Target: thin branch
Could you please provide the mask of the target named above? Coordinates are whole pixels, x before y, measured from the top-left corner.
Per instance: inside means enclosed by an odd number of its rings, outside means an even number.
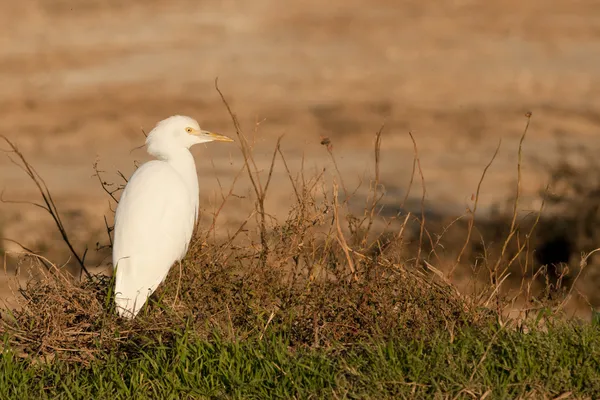
[[[419,241],[419,245],[416,260],[414,265],[418,267],[420,262],[421,250],[425,224],[425,202],[426,190],[424,177],[419,157],[417,144],[411,131],[409,135],[413,143],[415,158],[418,168],[421,179],[422,185],[421,211],[421,219]]]
[[[485,167],[478,183],[474,201],[473,209],[469,211],[471,217],[468,223],[467,238],[466,236],[465,242],[458,256],[454,265],[449,274],[450,279],[451,278],[461,259],[468,245],[470,240],[475,219],[475,215],[478,207],[481,187],[486,175],[489,168],[490,168],[498,154],[501,146],[501,140],[500,140],[491,159]]]
[[[70,240],[62,222],[60,215],[50,192],[44,180],[37,172],[31,164],[27,161],[25,157],[18,149],[16,145],[11,142],[8,138],[1,134],[0,137],[11,147],[11,152],[17,156],[21,162],[22,168],[33,182],[36,186],[44,202],[46,211],[50,214],[56,225],[64,241],[80,266],[81,269],[89,279],[91,276],[84,263],[84,259],[76,252]],[[35,203],[30,203],[30,204],[43,208],[45,207]]]

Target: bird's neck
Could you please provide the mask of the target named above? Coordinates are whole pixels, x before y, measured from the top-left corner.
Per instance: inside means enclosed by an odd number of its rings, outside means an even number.
[[[180,175],[189,191],[190,201],[194,205],[196,212],[196,218],[198,212],[199,194],[198,179],[195,162],[191,153],[188,149],[183,148],[169,151],[169,154],[164,154],[161,158],[166,162]]]

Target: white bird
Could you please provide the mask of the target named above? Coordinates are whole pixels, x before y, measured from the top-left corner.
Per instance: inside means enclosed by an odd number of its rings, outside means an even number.
[[[172,116],[158,123],[148,136],[146,142],[147,152],[158,159],[147,162],[136,170],[126,185],[118,204],[115,216],[113,248],[113,264],[115,271],[115,300],[118,314],[123,317],[134,318],[150,296],[165,278],[174,263],[182,260],[187,251],[198,214],[199,198],[198,178],[194,158],[189,150],[192,145],[213,141],[232,142],[228,137],[202,130],[194,119],[184,116]]]

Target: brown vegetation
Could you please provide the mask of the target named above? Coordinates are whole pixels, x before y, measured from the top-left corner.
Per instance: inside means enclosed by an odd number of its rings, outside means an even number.
[[[540,209],[531,219],[518,214],[518,188],[509,219],[495,224],[496,229],[477,230],[476,210],[479,192],[474,196],[473,205],[464,222],[459,218],[435,232],[435,221],[428,223],[425,211],[425,184],[416,141],[413,173],[422,181],[423,195],[420,216],[405,212],[388,218],[381,215],[384,189],[379,182],[380,147],[384,138],[380,129],[374,136],[375,175],[370,184],[370,197],[362,213],[353,215],[348,208],[354,194],[339,175],[330,185],[322,175],[306,176],[305,171],[291,172],[278,140],[269,165],[257,166],[252,149],[235,116],[223,97],[235,127],[245,166],[229,188],[223,188],[220,206],[207,218],[213,221],[199,228],[181,268],[175,267],[137,319],[131,322],[120,320],[114,313],[110,278],[101,274],[77,279],[39,256],[30,253],[29,259],[43,268],[43,273],[20,290],[19,308],[3,313],[2,331],[10,333],[11,344],[28,356],[48,356],[86,361],[99,351],[118,349],[125,353],[130,345],[150,339],[168,341],[174,328],[190,325],[198,336],[218,333],[233,340],[268,331],[285,334],[295,346],[319,346],[335,343],[354,343],[372,337],[405,337],[433,335],[441,330],[450,332],[464,324],[475,326],[493,323],[527,325],[529,317],[545,312],[562,313],[573,292],[573,284],[561,292],[562,276],[537,287],[532,279],[548,276],[534,255],[536,227],[548,221],[540,219]],[[253,188],[254,209],[239,228],[224,240],[215,234],[216,221],[223,206],[233,198],[235,184],[246,175]],[[284,220],[276,219],[265,206],[274,168],[284,168],[296,199]],[[38,186],[47,206],[67,244],[69,239],[45,186]],[[335,166],[336,156],[329,139],[322,140]],[[43,182],[22,156],[31,179]],[[520,185],[521,156],[517,170],[517,189]],[[520,311],[517,319],[510,318],[509,312],[516,309]],[[548,283],[552,283],[554,296],[548,296]],[[465,233],[458,241],[454,228]],[[585,267],[588,257],[584,255],[579,265]],[[484,238],[491,233],[495,240],[491,243]],[[520,279],[508,278],[520,270]],[[110,198],[114,195],[100,179]],[[75,255],[84,265],[85,256]],[[111,229],[107,224],[108,244]]]

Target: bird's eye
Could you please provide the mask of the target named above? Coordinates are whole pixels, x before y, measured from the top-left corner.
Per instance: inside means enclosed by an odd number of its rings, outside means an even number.
[[[194,130],[190,127],[188,127],[185,129],[187,133],[192,133],[193,131]]]

